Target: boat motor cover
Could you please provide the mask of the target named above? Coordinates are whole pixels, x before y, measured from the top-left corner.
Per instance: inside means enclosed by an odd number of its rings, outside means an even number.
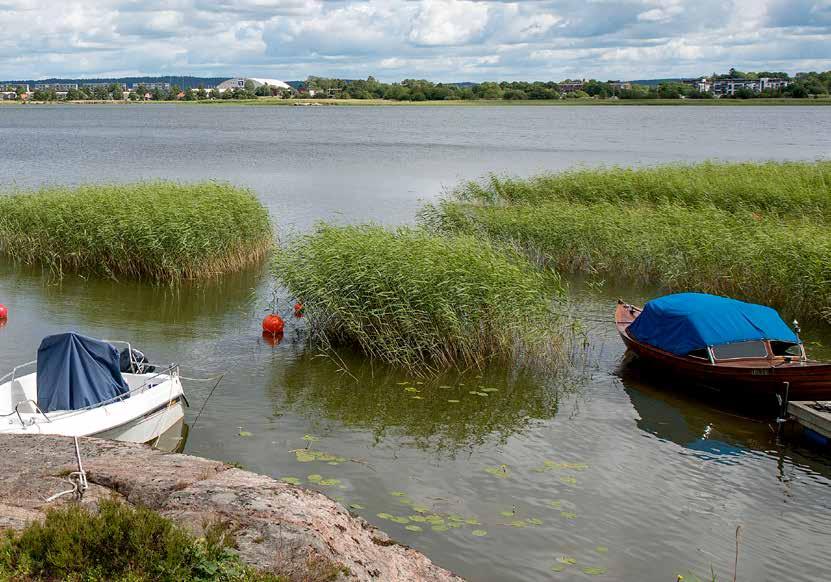
[[[37,404],[43,412],[63,410],[76,410],[96,405],[129,393],[129,388],[119,369],[119,353],[114,347],[105,342],[73,333],[64,333],[46,337],[41,343],[37,355]]]
[[[657,298],[646,303],[643,310],[628,328],[628,332],[635,338],[642,342],[677,355],[686,355],[698,349],[745,341],[769,340],[796,344],[801,343],[794,331],[782,320],[777,311],[769,307],[702,293],[680,293]]]

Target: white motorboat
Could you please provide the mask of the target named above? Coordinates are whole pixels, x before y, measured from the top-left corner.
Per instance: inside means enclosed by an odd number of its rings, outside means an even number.
[[[171,365],[160,371],[148,363],[143,354],[124,342],[107,342],[69,333],[46,337],[40,346],[37,360],[17,367],[0,379],[0,434],[50,434],[70,436],[88,436],[140,443],[151,443],[183,420],[186,401],[177,365]],[[127,345],[120,353],[115,347],[115,343]],[[36,365],[36,371],[25,374],[20,373]]]

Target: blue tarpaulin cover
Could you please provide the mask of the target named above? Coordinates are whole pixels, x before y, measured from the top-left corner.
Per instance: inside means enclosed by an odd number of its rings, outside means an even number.
[[[639,341],[678,355],[686,355],[697,349],[744,341],[767,340],[800,343],[798,338],[773,308],[728,298],[699,293],[681,293],[666,296],[647,302],[642,312],[628,328],[628,332]]]
[[[120,371],[118,351],[110,344],[74,333],[65,333],[46,337],[41,343],[37,355],[37,404],[43,412],[62,410],[76,410],[102,403],[129,392],[129,388]]]

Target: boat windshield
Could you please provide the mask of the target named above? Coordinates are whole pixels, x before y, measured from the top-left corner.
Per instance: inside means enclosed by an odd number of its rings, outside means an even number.
[[[746,341],[714,346],[712,349],[715,358],[719,360],[735,359],[742,358],[763,358],[767,356],[767,350],[763,341]]]

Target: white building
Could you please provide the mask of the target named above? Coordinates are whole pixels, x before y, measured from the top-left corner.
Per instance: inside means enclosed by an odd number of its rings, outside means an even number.
[[[744,89],[748,89],[756,93],[760,93],[767,90],[778,91],[783,89],[792,83],[791,81],[783,78],[772,78],[764,77],[757,79],[722,79],[714,81],[712,85],[713,93],[717,95],[734,95],[737,90]]]
[[[247,81],[253,83],[255,89],[262,86],[266,85],[280,89],[292,89],[289,85],[282,81],[274,79],[256,78],[233,78],[222,82],[216,87],[217,91],[221,93],[227,90],[241,89],[244,88]]]

